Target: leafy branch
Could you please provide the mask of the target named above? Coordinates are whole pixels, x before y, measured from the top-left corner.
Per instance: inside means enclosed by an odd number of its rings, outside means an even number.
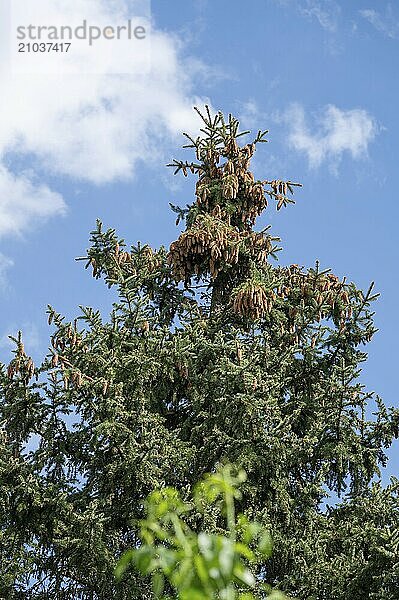
[[[286,598],[282,593],[272,590],[270,586],[256,578],[253,571],[260,559],[270,557],[272,550],[271,534],[256,521],[250,521],[243,515],[235,516],[235,501],[241,499],[240,485],[247,479],[244,470],[236,471],[231,465],[225,465],[215,473],[207,475],[194,489],[194,504],[185,503],[176,489],[168,488],[152,491],[145,504],[147,518],[140,523],[141,545],[126,552],[119,561],[116,570],[116,576],[119,580],[131,564],[144,575],[151,575],[154,596],[160,599],[171,599],[170,595],[165,595],[165,590],[171,586],[179,600],[210,600],[216,598],[228,600],[253,600],[257,598],[267,598],[271,600],[282,600]],[[195,507],[200,514],[216,503],[220,504],[226,517],[227,535],[213,534],[202,531],[198,534],[190,528],[186,520]]]

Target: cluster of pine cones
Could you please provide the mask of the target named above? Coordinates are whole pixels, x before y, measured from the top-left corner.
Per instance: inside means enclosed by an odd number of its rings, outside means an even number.
[[[171,244],[168,256],[168,261],[172,268],[173,275],[176,281],[188,281],[194,275],[201,276],[209,273],[213,280],[228,266],[237,265],[240,256],[250,258],[258,265],[265,264],[268,256],[272,250],[272,244],[270,236],[250,231],[240,231],[213,214],[198,215],[193,225],[180,235],[178,239]]]
[[[256,219],[267,206],[267,196],[261,181],[256,181],[249,169],[250,160],[255,150],[255,144],[248,144],[241,148],[237,145],[236,141],[232,140],[220,151],[207,151],[201,154],[204,166],[196,186],[197,204],[204,211],[211,212],[216,206],[220,206],[222,216],[228,220],[233,215],[234,224],[248,227],[253,225]],[[218,166],[221,157],[226,157],[226,161],[223,165]]]
[[[264,264],[272,248],[270,238],[261,233],[252,232],[251,227],[267,205],[267,199],[262,182],[255,182],[253,174],[248,170],[250,161],[255,149],[255,144],[248,144],[240,149],[235,138],[227,140],[225,146],[218,150],[205,149],[197,150],[197,157],[202,163],[196,188],[197,200],[193,206],[196,216],[192,223],[170,247],[168,260],[176,280],[188,281],[193,275],[201,276],[209,273],[214,280],[225,267],[237,265],[240,251],[259,263]],[[220,158],[226,158],[225,163],[219,167]]]
[[[257,320],[269,313],[273,306],[276,295],[272,289],[267,289],[265,285],[259,282],[248,280],[242,284],[235,290],[232,303],[232,308],[234,313],[252,320]]]
[[[171,243],[168,260],[171,265],[175,279],[187,281],[193,274],[201,275],[209,271],[213,280],[226,263],[230,265],[237,264],[239,255],[239,244],[241,237],[238,231],[218,218],[208,214],[197,216],[194,225],[181,234],[177,241]]]
[[[319,321],[335,312],[341,327],[352,315],[352,308],[349,295],[345,285],[345,281],[341,281],[336,275],[330,273],[317,275],[312,272],[303,273],[297,265],[292,265],[287,268],[281,269],[280,274],[285,282],[277,286],[271,285],[267,286],[255,278],[249,278],[233,290],[231,306],[235,314],[254,320],[264,318],[272,309],[277,298],[284,300],[296,307],[289,310],[289,318],[294,321],[300,307],[310,306],[316,313],[316,319]]]

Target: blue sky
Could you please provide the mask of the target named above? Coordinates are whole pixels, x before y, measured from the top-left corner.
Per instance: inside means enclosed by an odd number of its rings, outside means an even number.
[[[181,130],[195,130],[198,124],[191,106],[209,102],[213,108],[238,115],[244,128],[268,128],[270,141],[256,152],[255,173],[262,178],[291,178],[304,186],[297,194],[297,204],[277,213],[269,208],[258,225],[272,224],[274,233],[281,236],[284,249],[279,261],[312,266],[315,260],[366,289],[373,279],[381,297],[375,307],[378,333],[369,347],[369,359],[361,377],[368,387],[378,392],[388,405],[399,405],[397,390],[397,291],[398,257],[396,228],[399,211],[396,196],[399,137],[397,68],[399,56],[399,4],[363,0],[255,0],[245,3],[235,0],[198,0],[194,2],[153,0],[151,7],[151,69],[139,73],[136,58],[124,57],[126,74],[116,76],[106,72],[83,76],[10,74],[0,66],[0,272],[1,294],[0,353],[3,361],[9,358],[8,334],[23,329],[27,347],[36,360],[46,352],[49,335],[45,312],[47,302],[70,318],[77,314],[79,303],[107,310],[113,298],[102,284],[93,280],[74,258],[84,253],[97,217],[131,243],[141,240],[154,246],[167,245],[178,235],[168,203],[183,205],[192,201],[194,181],[175,179],[164,165],[173,157],[183,157]],[[103,20],[133,14],[134,3],[124,0],[35,0],[35,9],[56,11],[67,20],[69,14]],[[398,474],[397,444],[387,473]]]

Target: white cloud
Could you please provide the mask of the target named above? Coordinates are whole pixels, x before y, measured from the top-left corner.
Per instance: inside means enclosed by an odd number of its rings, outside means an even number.
[[[339,4],[333,0],[276,0],[281,6],[291,6],[301,14],[301,15],[311,19],[315,19],[322,28],[331,33],[336,31],[341,11]]]
[[[7,271],[12,267],[14,263],[13,260],[1,253],[0,254],[0,288],[2,292],[6,289],[9,285],[7,277]]]
[[[337,24],[340,13],[340,8],[338,4],[332,0],[306,0],[299,8],[300,12],[306,16],[317,20],[321,27],[330,32],[335,32],[337,28]]]
[[[371,23],[376,29],[385,35],[393,39],[399,37],[399,19],[394,13],[391,5],[388,4],[385,11],[385,15],[382,14],[374,9],[364,9],[359,11],[361,16]]]
[[[378,132],[378,128],[373,117],[363,109],[358,108],[349,110],[342,110],[333,105],[326,105],[316,120],[315,127],[313,131],[308,127],[304,108],[298,104],[294,104],[284,113],[283,120],[289,127],[288,141],[291,147],[298,151],[306,154],[311,167],[317,167],[324,161],[330,161],[330,165],[334,167],[341,158],[344,152],[348,152],[354,160],[367,155],[368,146]]]
[[[192,108],[195,103],[202,104],[205,100],[194,97],[192,91],[194,77],[206,75],[206,67],[199,62],[182,58],[181,44],[176,36],[151,28],[151,65],[149,69],[143,69],[138,55],[132,52],[107,56],[103,51],[77,57],[81,61],[100,61],[98,65],[87,64],[88,75],[42,74],[7,74],[3,56],[3,67],[0,71],[1,96],[0,101],[1,120],[0,125],[0,235],[25,232],[36,221],[65,213],[65,204],[59,194],[39,179],[51,175],[59,175],[99,185],[133,177],[138,162],[155,163],[164,153],[165,149],[182,130],[197,131],[199,122]],[[26,0],[38,13],[37,22],[46,15],[52,22],[70,24],[72,18],[80,20],[84,18],[95,23],[122,21],[129,16],[129,1],[122,0]],[[23,172],[6,165],[6,158],[11,154],[27,159],[36,172]],[[122,62],[123,75],[115,74],[115,61]],[[86,64],[80,64],[83,74]]]
[[[250,99],[239,103],[238,113],[238,117],[240,124],[240,130],[245,129],[258,130],[262,126],[260,122],[263,118],[263,115],[257,103],[254,99]]]
[[[36,222],[46,220],[51,217],[58,214],[64,214],[66,209],[64,201],[61,195],[55,192],[50,190],[48,186],[35,182],[34,175],[28,172],[21,173],[17,176],[12,173],[0,164],[0,235],[7,235],[12,234],[20,235],[30,226]]]

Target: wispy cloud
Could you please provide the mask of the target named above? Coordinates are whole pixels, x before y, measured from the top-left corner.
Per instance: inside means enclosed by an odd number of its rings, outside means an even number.
[[[316,19],[321,27],[330,32],[334,32],[336,31],[341,10],[339,5],[332,0],[306,0],[299,5],[300,12],[307,17]]]
[[[20,235],[30,227],[39,221],[44,221],[56,215],[63,215],[66,210],[66,205],[61,195],[49,189],[47,185],[37,182],[35,176],[32,172],[20,173],[16,176],[0,164],[0,236],[9,235]]]
[[[262,113],[257,103],[254,99],[250,99],[243,102],[238,102],[238,118],[241,125],[241,129],[256,129],[261,127],[260,122],[263,118]]]
[[[9,287],[9,283],[7,277],[7,272],[14,264],[13,260],[1,253],[0,254],[0,293]]]
[[[301,15],[311,19],[315,19],[320,26],[328,32],[333,33],[337,30],[339,17],[340,17],[341,11],[339,4],[333,0],[277,0],[278,3],[283,6],[291,6],[298,11]]]
[[[310,167],[317,167],[327,160],[331,168],[336,169],[338,163],[344,153],[350,154],[353,159],[358,159],[367,155],[369,145],[378,132],[378,127],[374,119],[366,110],[358,108],[347,110],[342,110],[333,105],[326,105],[315,119],[312,128],[308,125],[304,108],[299,104],[293,104],[284,114],[282,119],[287,125],[289,129],[288,140],[291,147],[297,151],[303,153],[307,156]]]
[[[385,11],[385,15],[374,9],[364,9],[359,11],[362,17],[364,18],[380,32],[393,39],[399,37],[399,17],[395,15],[391,4],[387,4]]]
[[[175,36],[151,27],[151,67],[144,71],[134,51],[124,56],[106,57],[102,71],[91,70],[88,76],[45,75],[31,74],[8,76],[0,61],[0,109],[2,117],[0,124],[0,234],[21,234],[40,221],[65,213],[65,202],[59,193],[48,186],[49,175],[58,175],[98,185],[132,178],[139,162],[154,163],[181,130],[197,130],[198,122],[192,109],[193,104],[205,102],[192,94],[194,79],[205,74],[207,68],[202,63],[184,58],[180,40]],[[126,0],[111,2],[107,0],[26,0],[26,4],[40,11],[36,21],[51,15],[51,21],[69,23],[73,15],[83,16],[89,21],[97,23],[109,22],[128,17],[130,3]],[[27,161],[33,171],[22,172],[6,160],[10,154]],[[110,60],[122,60],[124,75],[115,75],[111,67]],[[90,61],[97,56],[93,51]]]

